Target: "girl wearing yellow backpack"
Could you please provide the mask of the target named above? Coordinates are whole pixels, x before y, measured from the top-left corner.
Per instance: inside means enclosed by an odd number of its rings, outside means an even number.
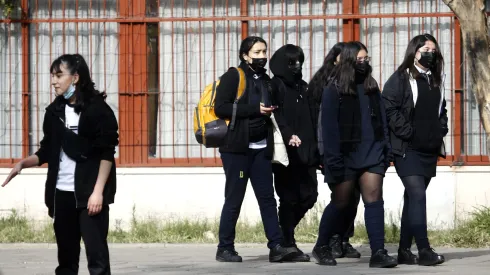
[[[235,229],[249,178],[253,188],[259,205],[270,252],[269,257],[270,262],[280,262],[295,256],[298,250],[294,248],[285,248],[281,245],[283,241],[282,234],[279,226],[276,201],[274,195],[271,158],[273,154],[273,128],[270,115],[274,109],[271,102],[271,92],[270,79],[264,68],[267,62],[267,45],[263,38],[251,36],[243,40],[239,50],[239,57],[241,61],[239,68],[244,71],[246,79],[246,86],[244,94],[236,101],[236,96],[240,80],[240,76],[235,68],[232,68],[221,77],[215,100],[215,114],[220,118],[226,120],[232,120],[234,127],[229,129],[222,145],[219,149],[226,178],[225,193],[225,200],[221,214],[219,232],[219,243],[216,257],[216,261],[227,262],[241,262],[242,258],[237,253],[234,246]]]

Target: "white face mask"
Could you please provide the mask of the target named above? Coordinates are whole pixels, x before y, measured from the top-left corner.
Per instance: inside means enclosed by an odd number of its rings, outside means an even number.
[[[72,97],[76,89],[75,90],[75,85],[72,83],[69,87],[67,91],[63,94],[63,97],[68,100],[69,99]]]

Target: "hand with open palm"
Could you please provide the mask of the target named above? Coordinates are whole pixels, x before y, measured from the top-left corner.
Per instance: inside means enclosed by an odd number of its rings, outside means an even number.
[[[21,161],[15,165],[7,177],[2,185],[2,187],[6,186],[11,180],[19,174],[20,174],[23,168],[23,162]]]

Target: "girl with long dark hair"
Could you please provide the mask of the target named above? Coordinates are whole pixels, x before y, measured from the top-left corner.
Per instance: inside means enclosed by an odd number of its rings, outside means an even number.
[[[317,128],[319,118],[322,96],[324,89],[329,83],[332,77],[332,71],[340,59],[340,54],[345,44],[344,42],[338,42],[330,50],[324,60],[322,67],[315,73],[308,86],[308,98],[313,101],[309,106],[312,110],[313,122],[317,135],[321,137],[321,126]],[[357,214],[357,209],[360,199],[360,193],[358,188],[356,187],[348,215],[345,219],[346,223],[350,223],[345,232],[339,232],[333,235],[330,239],[329,244],[332,250],[332,255],[336,258],[346,257],[347,258],[358,258],[362,255],[350,244],[349,239],[353,237],[355,228],[354,221]],[[320,163],[319,167],[323,174],[323,150],[320,149]],[[322,139],[318,138],[318,142],[319,148],[323,148]],[[329,186],[332,192],[332,185]]]
[[[45,194],[45,203],[48,209],[48,213],[54,220],[54,229],[58,250],[58,266],[55,271],[56,274],[78,274],[79,266],[80,243],[81,237],[85,244],[89,274],[94,275],[111,275],[107,239],[109,224],[109,204],[113,204],[116,190],[116,168],[114,158],[115,148],[118,144],[118,125],[113,111],[105,101],[106,95],[95,89],[95,85],[91,78],[89,69],[83,57],[78,54],[65,54],[54,60],[50,68],[51,80],[56,96],[55,100],[47,107],[43,123],[44,136],[37,152],[16,164],[2,186],[6,185],[10,180],[20,173],[22,169],[48,164]]]
[[[445,157],[445,151],[443,139],[448,132],[448,120],[446,108],[443,73],[444,61],[438,44],[435,38],[429,34],[423,34],[415,37],[409,42],[403,62],[385,84],[382,95],[386,108],[386,112],[390,133],[391,146],[395,156],[394,161],[397,173],[405,187],[398,257],[398,263],[403,264],[436,265],[444,262],[444,257],[436,253],[430,246],[427,234],[426,190],[432,177],[436,176],[437,161],[439,156]],[[414,236],[418,250],[418,258],[410,250]]]
[[[333,191],[332,200],[326,208],[321,219],[317,242],[313,250],[313,255],[320,265],[337,265],[328,242],[330,238],[337,232],[345,232],[348,225],[346,221],[357,183],[360,189],[365,208],[365,222],[370,242],[371,250],[370,267],[393,267],[397,265],[396,259],[388,255],[384,247],[384,209],[382,191],[384,174],[389,164],[390,155],[385,114],[378,86],[371,74],[372,70],[366,47],[361,42],[350,42],[345,44],[340,56],[340,61],[334,69],[331,83],[323,90],[322,101],[321,120],[324,150],[324,162],[325,182],[329,183]]]

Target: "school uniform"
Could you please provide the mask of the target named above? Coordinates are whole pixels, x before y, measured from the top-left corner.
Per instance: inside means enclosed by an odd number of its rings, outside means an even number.
[[[281,250],[282,236],[279,226],[276,201],[274,195],[272,171],[273,138],[272,123],[269,117],[260,113],[260,105],[263,93],[269,92],[266,82],[270,80],[263,69],[258,72],[251,70],[248,65],[242,62],[239,67],[244,70],[246,77],[246,89],[236,106],[236,120],[234,130],[229,129],[224,143],[219,149],[226,178],[225,189],[225,200],[220,219],[218,253],[229,251],[234,252],[235,229],[246,190],[249,178],[259,204],[262,220],[268,242],[267,246],[271,249],[270,260],[275,261],[276,252]],[[215,102],[215,112],[218,117],[225,119],[231,119],[239,78],[236,69],[232,68],[222,76],[217,91]]]
[[[341,188],[347,187],[349,191],[338,191],[345,197],[351,192],[354,194],[355,185],[361,176],[366,172],[383,176],[389,165],[390,151],[388,140],[388,132],[384,110],[379,91],[366,95],[364,90],[363,81],[359,80],[356,85],[356,95],[341,95],[337,83],[332,83],[325,88],[322,98],[322,129],[323,133],[325,182],[335,188],[342,183]],[[313,253],[319,264],[336,265],[329,243],[329,238],[336,234],[344,234],[352,222],[350,205],[352,199],[348,200],[344,198],[335,203],[335,199],[328,204],[321,218],[318,238]],[[365,209],[364,215],[372,253],[369,266],[389,267],[396,266],[396,262],[388,256],[384,247],[384,204],[382,198],[364,203]]]
[[[409,72],[395,72],[389,79],[385,85],[383,96],[386,108],[390,131],[391,143],[395,155],[394,162],[397,173],[405,187],[404,198],[404,205],[402,214],[399,251],[399,262],[413,264],[419,260],[419,264],[434,264],[439,258],[439,264],[444,261],[443,257],[437,254],[431,249],[427,235],[426,190],[432,177],[436,176],[437,161],[439,156],[445,157],[445,151],[443,137],[448,133],[446,103],[444,96],[444,87],[442,82],[440,88],[434,85],[433,77],[430,71],[426,72],[415,66],[419,73],[418,77],[414,78]],[[419,259],[409,252],[414,236],[419,252]]]
[[[386,170],[389,165],[388,155],[389,153],[388,134],[384,109],[379,93],[372,95],[366,95],[362,84],[357,84],[357,96],[354,100],[352,96],[339,96],[337,89],[334,84],[329,84],[324,93],[325,99],[322,100],[322,109],[326,110],[322,114],[323,135],[324,145],[325,182],[330,185],[334,185],[351,180],[356,180],[363,172],[370,172],[384,176]],[[327,115],[334,112],[339,114],[337,121]]]
[[[397,173],[400,178],[415,175],[419,175],[428,178],[436,177],[437,160],[441,151],[441,146],[443,146],[443,138],[447,132],[447,125],[443,126],[440,121],[440,117],[443,111],[441,109],[445,103],[444,97],[440,88],[434,86],[433,81],[430,81],[432,77],[430,71],[426,73],[420,70],[422,74],[416,79],[411,81],[415,81],[416,94],[413,98],[414,106],[412,110],[412,122],[414,131],[410,142],[407,146],[404,155],[395,155],[395,165]]]
[[[56,269],[56,274],[77,274],[79,267],[80,239],[84,239],[88,262],[88,268],[91,275],[100,274],[110,274],[109,253],[107,243],[107,238],[109,222],[109,204],[113,204],[116,190],[116,169],[114,160],[115,148],[118,144],[118,124],[113,112],[101,96],[95,96],[86,103],[80,114],[75,113],[74,106],[69,104],[62,96],[58,96],[46,109],[43,125],[44,136],[36,153],[39,159],[39,166],[48,162],[48,172],[45,191],[45,203],[48,208],[48,215],[54,219],[54,228],[58,249],[58,259],[59,265]],[[92,216],[88,215],[87,204],[96,183],[101,159],[113,162],[108,179],[103,191],[103,208],[99,214]]]
[[[360,200],[360,192],[359,188],[356,188],[350,209],[346,215],[346,224],[349,219],[351,224],[347,226],[348,229],[344,232],[340,232],[332,237],[329,242],[332,249],[333,255],[337,258],[343,257],[352,258],[360,258],[360,253],[350,245],[349,240],[354,236],[355,226],[355,218],[357,214],[358,205]],[[321,105],[322,97],[316,98],[312,96],[308,96],[309,104],[314,130],[316,134],[319,154],[318,165],[317,169],[321,171],[322,175],[325,175],[323,160],[324,154],[322,133],[322,129],[320,116],[321,112]],[[317,84],[311,81],[308,88],[310,91],[316,88]],[[332,187],[336,184],[328,184],[329,187],[332,192],[331,195],[331,201],[333,198],[333,191]],[[327,81],[328,84],[330,81]]]

